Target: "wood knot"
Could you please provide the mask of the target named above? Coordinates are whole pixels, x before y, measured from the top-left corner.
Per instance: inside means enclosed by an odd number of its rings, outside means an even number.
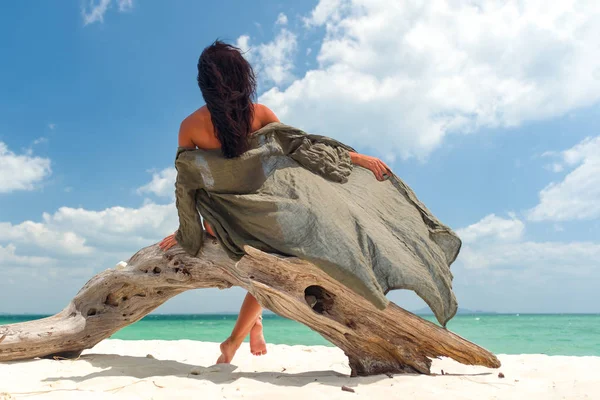
[[[104,304],[114,307],[119,306],[119,302],[118,297],[116,294],[112,293],[110,293],[105,300]]]
[[[308,305],[316,312],[320,314],[327,313],[333,309],[334,305],[335,296],[322,287],[316,285],[312,285],[305,289],[305,299]]]
[[[187,276],[191,276],[191,274],[189,270],[187,268],[183,267],[176,267],[172,270],[177,274],[182,273],[182,274]]]

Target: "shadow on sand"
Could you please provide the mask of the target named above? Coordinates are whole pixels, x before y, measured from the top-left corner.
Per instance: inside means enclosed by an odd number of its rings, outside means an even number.
[[[241,378],[249,379],[280,386],[291,386],[300,387],[316,381],[324,385],[339,386],[350,381],[350,377],[332,370],[326,371],[314,371],[294,374],[282,372],[234,372],[238,367],[231,364],[223,364],[206,367],[189,364],[171,360],[164,360],[142,357],[125,356],[113,354],[86,354],[77,360],[88,362],[96,368],[100,368],[104,370],[81,376],[72,376],[50,377],[43,382],[52,382],[67,380],[80,383],[90,379],[101,377],[114,377],[127,376],[141,379],[160,376],[174,376],[209,381],[215,384],[231,383]],[[365,384],[388,378],[384,375],[374,377],[362,378],[358,383]],[[192,369],[198,374],[191,374]]]
[[[162,360],[144,357],[125,356],[112,354],[86,354],[77,360],[88,362],[96,368],[100,368],[104,370],[81,376],[72,376],[50,377],[43,382],[54,382],[64,380],[80,382],[100,377],[114,377],[127,376],[141,379],[160,376],[174,376],[209,381],[215,384],[231,383],[241,378],[250,379],[269,384],[281,386],[301,387],[314,382],[325,385],[334,386],[362,384],[368,384],[391,378],[386,375],[380,375],[368,377],[351,378],[347,375],[331,370],[298,373],[272,372],[234,372],[238,367],[231,364],[223,364],[204,367],[171,360]],[[449,374],[444,375],[432,374],[431,377],[488,375],[492,373],[463,374]],[[401,377],[410,375],[398,375],[395,377]],[[191,374],[192,369],[198,374]]]

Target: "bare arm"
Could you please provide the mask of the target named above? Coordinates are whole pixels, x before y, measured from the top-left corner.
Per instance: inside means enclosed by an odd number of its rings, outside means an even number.
[[[381,181],[385,180],[387,176],[391,174],[391,170],[384,162],[377,158],[353,152],[350,152],[350,157],[353,164],[358,165],[371,170],[378,180]],[[276,115],[267,107],[257,103],[255,111],[262,127],[273,122],[280,122]]]
[[[379,159],[375,157],[365,155],[353,152],[349,152],[351,160],[353,164],[358,165],[371,170],[378,180],[381,181],[385,180],[391,173],[391,169],[385,163]]]

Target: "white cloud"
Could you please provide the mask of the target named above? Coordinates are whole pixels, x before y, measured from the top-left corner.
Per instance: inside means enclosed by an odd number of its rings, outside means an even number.
[[[558,170],[575,167],[561,182],[548,184],[539,194],[540,203],[528,212],[528,219],[534,221],[541,221],[545,220],[556,221],[594,219],[600,217],[600,136],[593,138],[587,138],[572,148],[560,153],[561,162],[553,164],[558,166]]]
[[[283,27],[273,41],[254,46],[250,44],[250,38],[246,35],[240,36],[237,40],[236,45],[245,52],[245,56],[253,65],[261,81],[278,85],[288,82],[294,78],[292,71],[294,67],[293,59],[297,49],[297,40],[296,35]]]
[[[319,68],[307,72],[305,76],[286,87],[276,87],[262,94],[260,101],[270,106],[283,121],[316,133],[332,135],[358,146],[374,148],[384,153],[395,151],[404,157],[425,157],[441,144],[446,135],[453,132],[472,132],[482,127],[514,126],[526,121],[560,116],[574,109],[592,104],[600,100],[600,79],[595,71],[600,71],[600,25],[596,23],[600,15],[600,3],[587,1],[551,2],[510,0],[501,2],[442,1],[419,3],[404,1],[392,2],[380,0],[321,0],[306,21],[309,26],[324,26],[326,33],[318,55]],[[272,79],[275,84],[288,83],[283,79]]]
[[[56,128],[56,124],[54,123],[50,123],[49,122],[48,127],[50,130],[54,130]]]
[[[464,244],[457,261],[469,269],[511,269],[544,271],[545,276],[560,274],[564,275],[585,276],[598,275],[598,260],[600,256],[600,243],[590,242],[538,242],[524,239],[525,224],[513,215],[510,219],[501,218],[491,214],[474,224],[457,231]]]
[[[546,166],[547,169],[557,173],[561,172],[564,170],[564,166],[562,164],[558,163],[554,163]]]
[[[138,194],[151,193],[163,197],[174,197],[174,186],[177,174],[176,168],[170,167],[162,170],[158,172],[153,173],[151,182],[137,189]]]
[[[250,37],[247,35],[242,35],[237,39],[236,43],[236,47],[238,47],[241,51],[245,53],[249,51],[250,49],[250,43],[249,45]]]
[[[98,211],[79,208],[62,207],[52,214],[44,213],[40,222],[25,221],[15,225],[7,222],[0,222],[0,245],[6,242],[13,261],[22,260],[25,254],[38,257],[37,261],[51,260],[53,265],[73,265],[73,268],[88,268],[91,264],[106,268],[121,260],[128,258],[141,248],[155,243],[175,230],[178,225],[177,211],[174,203],[163,205],[147,203],[138,208],[112,207]],[[18,243],[20,254],[16,253],[13,243]],[[45,263],[38,266],[43,269]]]
[[[4,266],[10,264],[21,266],[48,266],[53,264],[53,260],[49,258],[45,257],[27,256],[20,256],[16,254],[16,247],[11,243],[4,247],[0,244],[0,265]]]
[[[15,265],[26,265],[33,268],[33,272],[27,276],[40,280],[51,280],[57,277],[66,278],[89,279],[95,272],[112,267],[119,261],[126,260],[141,248],[152,244],[172,233],[179,226],[175,204],[159,205],[152,203],[147,203],[138,208],[112,207],[98,211],[63,207],[52,214],[44,213],[41,222],[27,221],[14,225],[7,222],[0,223],[0,272],[5,276],[10,276],[17,280],[18,271],[13,270]]]
[[[467,268],[503,268],[536,269],[552,275],[557,272],[580,276],[597,274],[597,261],[600,256],[600,244],[592,242],[573,242],[569,243],[559,242],[543,242],[527,241],[515,243],[500,243],[483,247],[467,246],[461,251],[460,260]]]
[[[597,161],[600,157],[600,136],[594,138],[588,137],[574,147],[563,152],[563,157],[564,161],[567,165],[574,166],[590,160]]]
[[[178,225],[178,218],[174,203],[161,205],[150,202],[145,204],[138,208],[131,208],[116,206],[97,211],[80,208],[61,207],[53,214],[43,213],[43,223],[53,231],[66,232],[72,232],[86,240],[91,246],[109,251],[116,249],[120,251],[127,248],[131,251],[137,251],[140,247],[149,245],[174,231]]]
[[[91,24],[97,22],[104,23],[104,16],[106,12],[107,12],[111,5],[111,0],[90,0],[88,5],[83,7],[82,11],[82,15],[84,20],[85,25]],[[125,12],[129,11],[133,9],[133,0],[116,0],[116,4],[119,12]]]
[[[499,217],[494,214],[490,214],[478,222],[467,227],[457,230],[459,237],[466,243],[479,242],[488,239],[503,241],[516,241],[522,238],[525,228],[525,224],[513,215],[508,219]]]
[[[89,6],[82,9],[82,15],[84,20],[84,24],[87,25],[96,22],[104,22],[104,15],[108,9],[110,4],[111,0],[100,0],[95,3],[91,0],[90,1]]]
[[[320,0],[316,7],[312,11],[310,17],[305,19],[305,23],[307,26],[318,25],[322,25],[328,22],[329,20],[339,22],[341,11],[347,11],[342,9],[348,6],[349,2],[342,0]]]
[[[147,202],[136,208],[114,206],[101,210],[63,207],[52,213],[45,213],[39,221],[25,221],[18,224],[0,223],[0,273],[4,279],[0,281],[0,311],[10,312],[49,313],[58,311],[74,296],[82,285],[95,274],[105,269],[114,267],[118,261],[126,260],[141,248],[157,242],[174,231],[178,226],[177,210],[173,202],[163,205]],[[245,293],[240,289],[222,291],[210,289],[184,294],[171,301],[158,311],[167,312],[214,312],[210,305],[217,301],[221,306],[220,311],[237,311]],[[23,298],[23,288],[27,288],[27,295]],[[22,298],[19,302],[9,302],[15,298]]]
[[[44,137],[39,137],[41,138],[38,138],[33,141],[33,145],[39,145],[37,144],[47,143],[48,141],[48,139]]]
[[[133,10],[133,0],[117,0],[118,4],[119,11],[123,12],[130,11],[132,8]]]
[[[292,70],[294,66],[293,59],[297,46],[296,35],[283,28],[276,37],[274,41],[266,44],[262,44],[256,47],[257,56],[259,60],[260,67],[259,72],[263,74],[265,78],[277,84],[281,84],[287,82],[293,78]]]
[[[44,213],[39,221],[26,220],[20,223],[0,222],[0,273],[5,277],[5,285],[1,290],[7,297],[12,289],[6,283],[11,280],[21,287],[25,284],[29,287],[38,287],[48,297],[43,306],[39,304],[30,304],[27,310],[40,312],[40,306],[47,311],[55,310],[68,301],[85,281],[101,270],[112,267],[121,260],[126,260],[140,249],[157,242],[177,229],[178,223],[177,211],[174,202],[162,205],[147,201],[137,208],[115,206],[100,210],[92,210],[81,208],[61,207],[53,213]],[[57,286],[58,282],[65,290],[58,293],[50,293],[52,285]]]
[[[178,217],[173,198],[168,204],[157,204],[147,200],[138,208],[115,206],[100,210],[90,210],[82,208],[61,207],[53,213],[43,213],[40,221],[27,220],[20,223],[0,222],[0,246],[4,243],[9,245],[18,244],[20,250],[25,250],[27,255],[50,255],[54,260],[63,261],[74,258],[119,261],[121,257],[128,257],[141,248],[156,242],[174,231],[178,226]],[[153,176],[153,181],[142,187],[159,195],[163,194],[160,180],[170,180],[169,185],[173,188],[174,175],[169,177],[173,172],[168,168]],[[16,256],[14,247],[7,248]]]
[[[81,254],[89,254],[93,249],[85,245],[85,239],[70,231],[61,231],[42,223],[36,223],[32,221],[26,221],[16,225],[5,222],[0,222],[0,242],[6,242],[6,241],[23,243],[27,245],[35,245],[47,251],[78,255]]]
[[[5,193],[20,190],[32,190],[45,178],[51,174],[51,159],[34,156],[30,154],[18,155],[8,149],[5,143],[0,142],[0,193]]]
[[[288,21],[288,20],[287,16],[283,13],[280,13],[278,16],[276,21],[276,25],[287,25]]]

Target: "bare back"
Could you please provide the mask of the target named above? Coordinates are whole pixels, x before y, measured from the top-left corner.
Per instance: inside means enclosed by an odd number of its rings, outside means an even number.
[[[203,106],[187,117],[181,124],[179,134],[178,145],[181,147],[205,149],[217,149],[221,148],[221,144],[216,135],[207,106]],[[258,104],[254,104],[254,113],[250,132],[254,132],[268,124],[274,122],[280,122],[275,115],[268,107]],[[210,226],[204,220],[204,225],[206,230],[211,236],[215,236],[214,232]]]
[[[216,149],[221,148],[221,144],[216,135],[207,106],[203,106],[187,117],[181,124],[179,134],[179,146],[182,147],[205,149]],[[279,120],[269,108],[260,104],[254,104],[254,113],[251,128],[251,132],[256,131],[268,124],[274,122],[279,122]]]

